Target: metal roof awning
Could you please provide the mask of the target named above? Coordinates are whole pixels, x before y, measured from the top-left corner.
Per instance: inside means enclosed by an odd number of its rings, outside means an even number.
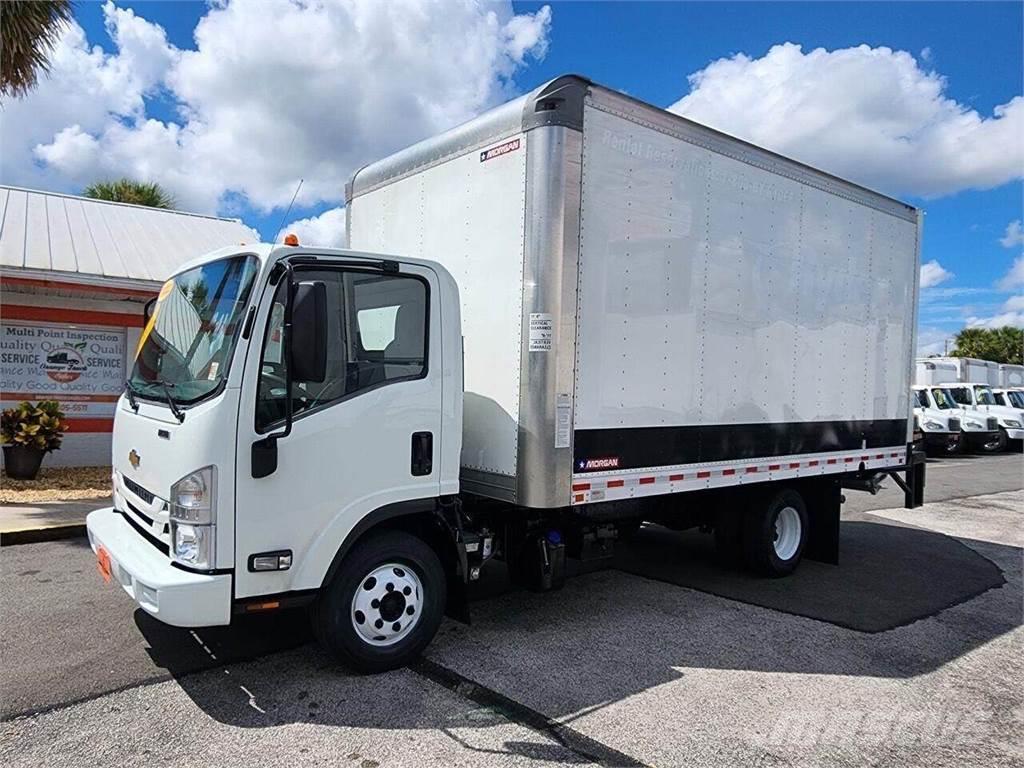
[[[259,234],[239,221],[135,205],[108,202],[75,196],[0,186],[0,271],[6,277],[17,275],[26,278],[125,287],[160,284],[183,264],[207,252],[226,246],[259,243]]]

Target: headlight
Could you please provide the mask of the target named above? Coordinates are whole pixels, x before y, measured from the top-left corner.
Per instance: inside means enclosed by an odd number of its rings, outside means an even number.
[[[188,475],[172,485],[170,497],[170,518],[179,521],[200,524],[209,524],[213,522],[215,483],[214,467],[209,466]]]
[[[985,425],[980,422],[969,420],[965,420],[962,425],[965,430],[970,430],[979,431],[985,429]]]
[[[933,420],[926,420],[924,423],[924,429],[931,431],[937,431],[941,430],[945,428],[943,424],[937,421]]]
[[[169,509],[172,557],[181,563],[199,569],[209,569],[214,567],[214,561],[216,473],[214,467],[210,466],[191,473],[171,486]]]
[[[213,548],[214,526],[210,525],[192,525],[171,520],[170,529],[172,540],[172,550],[174,558],[181,563],[200,569],[209,569],[213,567]]]
[[[1005,427],[1016,429],[1021,427],[1021,423],[1017,420],[1005,419],[1003,423]]]

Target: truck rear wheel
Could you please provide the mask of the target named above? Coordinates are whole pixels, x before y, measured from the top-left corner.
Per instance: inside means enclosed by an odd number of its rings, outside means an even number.
[[[346,556],[331,582],[325,586],[314,608],[312,617],[316,636],[328,651],[349,667],[362,672],[379,672],[404,666],[415,658],[432,640],[443,617],[446,595],[446,577],[441,563],[433,549],[420,539],[402,531],[381,531],[358,543]]]
[[[744,522],[743,539],[744,559],[750,569],[760,574],[771,577],[785,576],[793,572],[799,563],[807,540],[808,526],[808,517],[805,504],[800,494],[790,488],[776,493],[766,505],[748,511]]]

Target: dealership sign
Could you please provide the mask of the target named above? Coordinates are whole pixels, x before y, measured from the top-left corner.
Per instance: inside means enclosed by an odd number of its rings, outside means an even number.
[[[93,417],[112,416],[117,399],[124,387],[126,332],[120,328],[89,329],[58,325],[14,324],[3,322],[0,326],[0,390],[5,407],[20,400],[54,399],[60,401],[68,417]]]

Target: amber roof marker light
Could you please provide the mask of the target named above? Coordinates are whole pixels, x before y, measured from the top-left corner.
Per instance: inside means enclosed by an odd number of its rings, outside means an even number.
[[[283,241],[283,245],[295,247],[300,245],[298,236],[293,233],[289,233],[285,235]]]

